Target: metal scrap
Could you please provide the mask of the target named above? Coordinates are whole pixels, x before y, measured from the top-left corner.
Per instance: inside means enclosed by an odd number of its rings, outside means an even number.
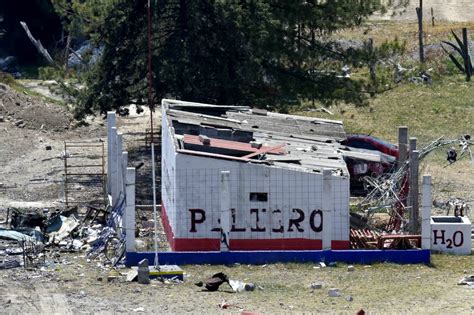
[[[408,160],[392,173],[382,175],[376,178],[370,177],[364,177],[363,179],[367,185],[372,188],[363,200],[357,204],[357,208],[362,210],[370,225],[371,219],[375,213],[387,213],[390,217],[389,221],[383,229],[388,232],[399,231],[404,231],[408,223],[404,216],[407,209],[406,200],[408,193],[408,173],[410,160]],[[457,143],[462,149],[457,162],[461,157],[470,156],[472,160],[472,153],[470,146],[473,144],[469,135],[462,135],[459,139],[453,140],[445,140],[441,136],[427,145],[419,149],[419,160],[423,159],[431,152],[441,147]]]

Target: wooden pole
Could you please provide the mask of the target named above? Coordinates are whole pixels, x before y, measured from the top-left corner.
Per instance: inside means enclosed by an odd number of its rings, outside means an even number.
[[[423,0],[419,0],[419,7],[416,8],[416,10],[418,21],[418,25],[419,31],[418,35],[419,41],[419,54],[420,62],[423,63],[425,62],[424,54],[423,39]]]
[[[463,45],[464,50],[463,52],[465,55],[464,61],[466,76],[466,81],[470,81],[472,74],[472,68],[471,59],[469,51],[469,38],[467,28],[462,28]]]
[[[434,11],[433,7],[431,7],[431,15],[432,27],[436,26],[435,25],[435,22]]]
[[[373,38],[369,38],[368,41],[369,51],[370,55],[369,68],[370,78],[372,82],[375,82],[376,80],[376,60],[375,62],[374,57],[373,50],[374,52]]]

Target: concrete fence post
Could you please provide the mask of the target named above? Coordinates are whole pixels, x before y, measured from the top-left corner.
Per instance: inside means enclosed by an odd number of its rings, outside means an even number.
[[[322,242],[322,250],[330,250],[331,248],[332,237],[333,229],[333,218],[334,214],[333,207],[332,181],[332,174],[331,170],[323,170],[323,197],[322,203],[323,219]]]
[[[116,116],[115,112],[113,112],[109,111],[108,113],[107,111],[107,192],[110,196],[111,194],[111,182],[110,178],[111,170],[111,163],[112,141],[112,128],[117,126],[116,125]]]
[[[117,129],[118,128],[114,127],[111,130],[111,157],[110,170],[109,179],[111,184],[112,207],[116,204],[118,197],[118,193],[119,191],[117,183],[118,182],[117,177],[118,173],[117,166],[118,162],[117,161]]]
[[[418,233],[419,227],[418,218],[419,220],[419,185],[418,181],[419,175],[419,150],[415,150],[411,152],[410,161],[410,186],[411,206],[409,214],[410,224],[410,229],[412,233]]]
[[[409,210],[409,218],[411,218],[410,214],[413,208],[413,204],[412,199],[413,195],[412,194],[413,190],[412,189],[412,179],[413,181],[412,174],[412,161],[413,151],[416,150],[417,142],[417,138],[412,136],[409,140],[409,146],[408,150],[409,154],[409,157],[406,157],[409,159],[408,172],[408,192],[406,200],[406,205],[408,206]],[[410,223],[411,225],[411,220]]]
[[[126,170],[126,197],[125,220],[126,248],[127,252],[136,252],[135,235],[135,225],[136,227],[135,218],[135,168],[131,167],[127,167]]]
[[[231,208],[230,193],[230,171],[221,171],[220,178],[220,220],[222,232],[221,241],[221,245],[220,247],[221,251],[228,251],[230,248],[230,240],[231,218],[231,213],[230,206]]]
[[[399,146],[398,144],[399,150],[398,167],[401,168],[407,159],[408,147],[408,127],[404,126],[399,126],[398,136]]]
[[[120,196],[125,197],[124,183],[125,179],[125,173],[123,172],[122,165],[123,140],[123,134],[117,130],[117,144],[116,148],[117,162],[116,166],[117,172],[117,190],[118,190],[117,194],[117,198],[120,198]]]
[[[431,226],[430,222],[431,218],[432,194],[432,182],[431,175],[423,175],[422,189],[423,193],[422,198],[421,232],[422,236],[422,249],[431,249]]]
[[[120,163],[122,174],[122,185],[121,190],[123,191],[125,198],[126,196],[126,178],[128,162],[128,152],[124,151],[122,154],[120,161],[121,161],[121,165]],[[126,217],[127,216],[123,215],[122,220],[122,225],[125,226],[126,226]]]

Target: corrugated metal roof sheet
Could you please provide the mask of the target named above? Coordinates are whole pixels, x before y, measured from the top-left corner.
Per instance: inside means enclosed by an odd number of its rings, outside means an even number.
[[[180,122],[176,136],[184,145],[176,151],[187,154],[195,154],[212,158],[222,158],[236,160],[242,162],[263,163],[282,168],[294,169],[300,171],[320,172],[324,169],[331,169],[340,174],[348,175],[346,164],[341,153],[339,141],[345,138],[345,133],[342,122],[330,120],[260,111],[253,113],[250,109],[227,106],[220,108],[214,105],[173,102],[168,104],[165,99],[163,105],[170,123]],[[216,131],[210,139],[210,147],[223,150],[210,150],[203,145],[199,139],[199,133],[204,131],[208,132],[209,128]],[[249,138],[262,144],[261,150],[279,146],[274,152],[283,155],[257,154],[258,150],[249,143]],[[229,135],[237,131],[247,133],[249,137],[236,137],[231,139]],[[255,152],[254,156],[250,156],[249,152]]]

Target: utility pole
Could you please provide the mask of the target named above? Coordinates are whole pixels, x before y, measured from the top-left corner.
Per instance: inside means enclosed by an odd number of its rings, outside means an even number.
[[[419,42],[419,54],[420,62],[423,63],[425,62],[424,54],[423,39],[423,0],[419,0],[419,7],[416,8],[416,10],[418,21],[418,26],[419,30],[418,34]]]
[[[148,105],[150,112],[150,123],[151,141],[152,146],[154,142],[153,122],[153,118],[154,106],[152,96],[152,50],[151,27],[152,22],[151,17],[151,0],[148,0],[147,10],[148,22],[148,28],[147,32],[148,42],[148,78],[147,82],[148,86]]]

